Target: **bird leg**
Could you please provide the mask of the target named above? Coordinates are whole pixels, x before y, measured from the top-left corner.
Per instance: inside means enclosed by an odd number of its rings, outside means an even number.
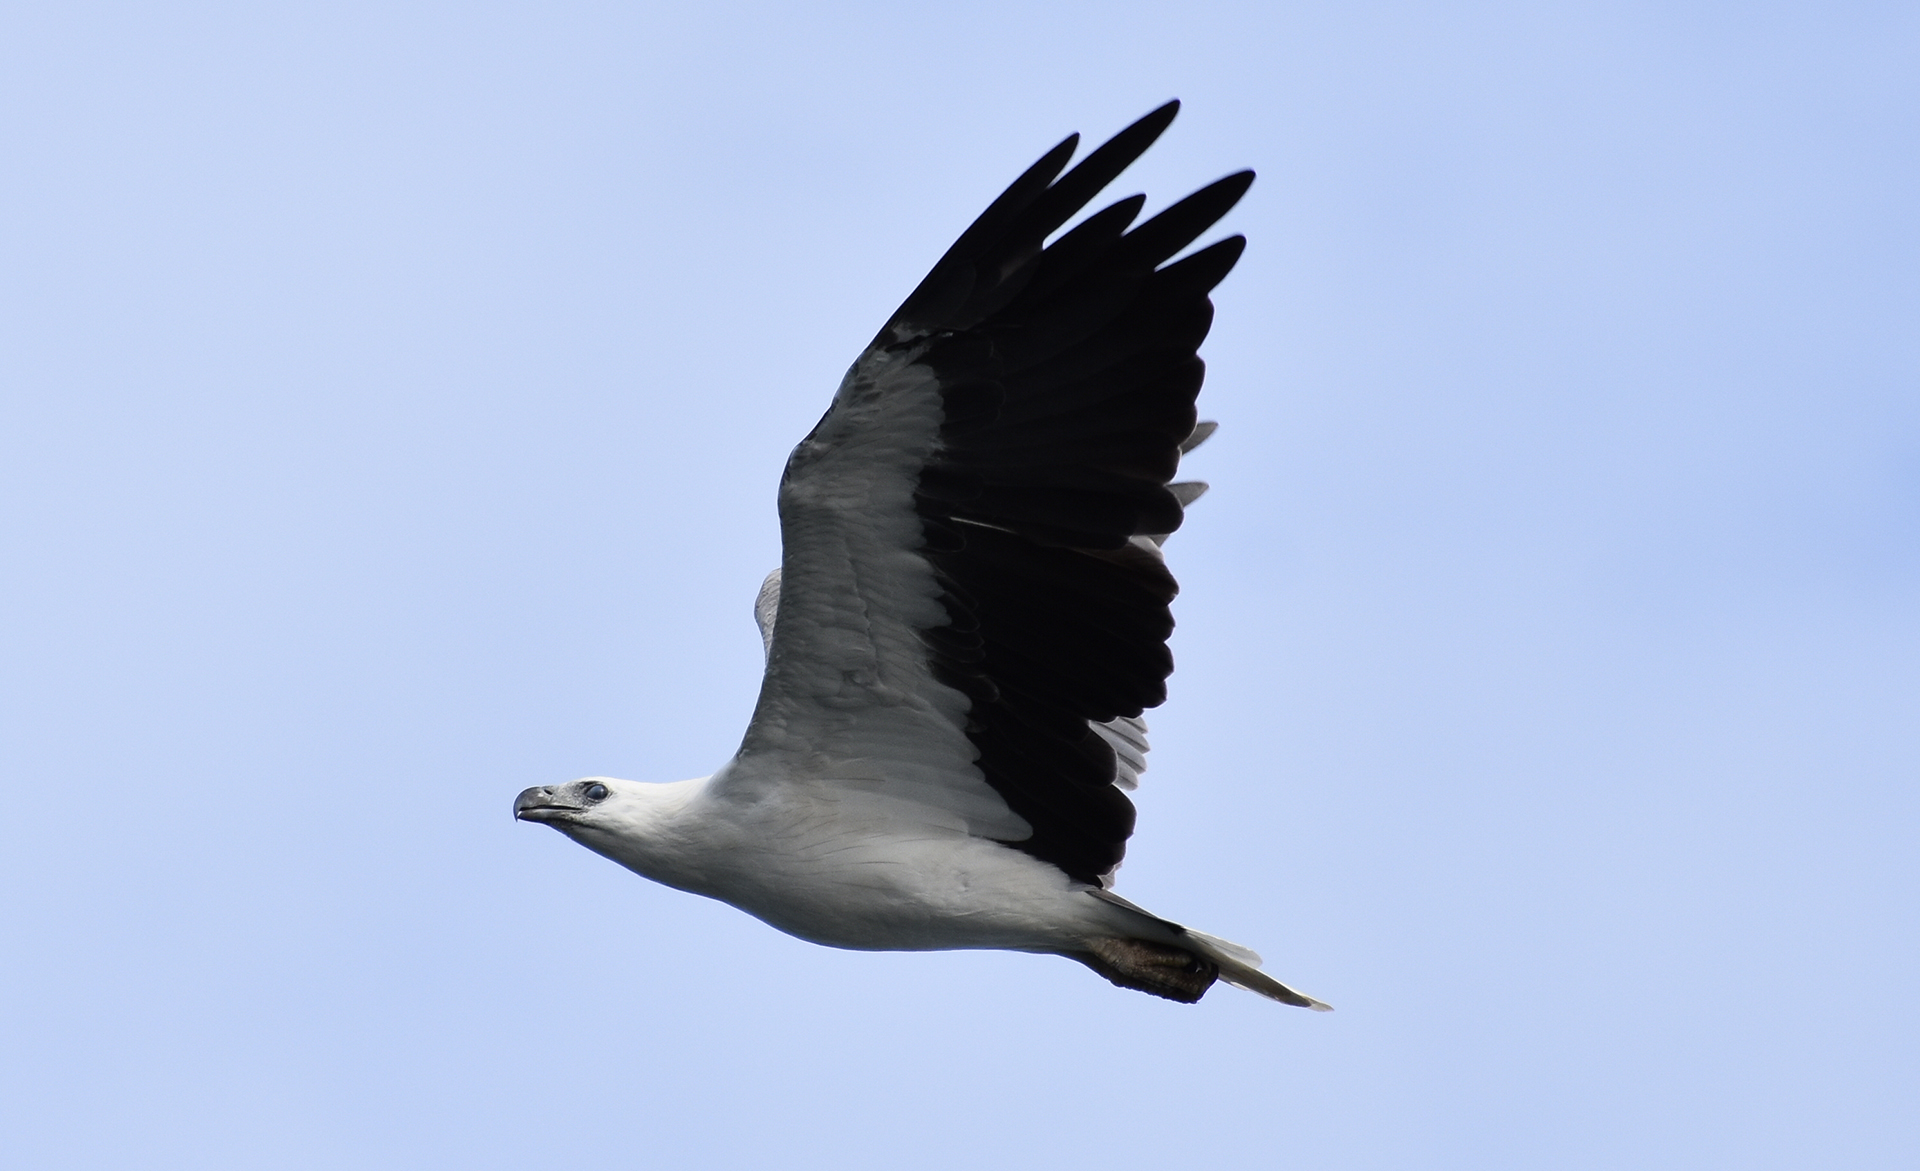
[[[1088,952],[1071,953],[1070,957],[1087,966],[1114,984],[1184,1003],[1197,1003],[1219,975],[1218,964],[1209,959],[1181,949],[1130,938],[1103,938],[1090,941]]]

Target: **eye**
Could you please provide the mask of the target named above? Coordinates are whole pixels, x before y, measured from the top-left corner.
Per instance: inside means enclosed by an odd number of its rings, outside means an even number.
[[[597,802],[605,799],[609,794],[609,790],[606,785],[597,782],[588,786],[583,793],[587,801]]]

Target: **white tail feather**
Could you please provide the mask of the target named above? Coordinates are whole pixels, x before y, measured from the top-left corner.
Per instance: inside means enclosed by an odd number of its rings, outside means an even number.
[[[1332,1012],[1332,1006],[1297,991],[1275,980],[1254,966],[1237,961],[1209,945],[1202,949],[1219,964],[1221,980],[1231,985],[1283,1003],[1320,1012]]]

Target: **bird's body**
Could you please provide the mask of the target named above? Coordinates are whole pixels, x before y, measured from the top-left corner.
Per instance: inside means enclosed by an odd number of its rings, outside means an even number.
[[[1288,1003],[1324,1008],[1263,975],[1252,952],[1148,914],[1107,890],[1133,825],[1129,790],[1145,767],[1144,709],[1163,699],[1174,584],[1159,547],[1203,485],[1170,483],[1180,458],[1212,430],[1192,413],[1203,370],[1193,354],[1212,317],[1206,294],[1240,255],[1239,237],[1163,264],[1228,209],[1252,179],[1249,172],[1220,181],[1130,232],[1138,196],[1094,215],[1050,244],[1043,242],[1161,133],[1177,108],[1170,103],[1060,176],[1074,139],[1044,157],[965,233],[849,371],[826,415],[790,457],[779,491],[784,557],[756,604],[768,655],[761,695],[738,754],[712,777],[663,785],[596,778],[521,793],[516,815],[545,823],[649,879],[735,905],[785,932],[829,946],[869,950],[1002,949],[1068,955],[1124,986],[1192,1002],[1218,977]]]
[[[647,878],[738,906],[782,931],[823,945],[860,950],[1000,949],[1050,952],[1079,934],[1113,929],[1098,900],[1075,897],[1074,884],[1055,868],[990,840],[936,825],[905,833],[894,809],[859,798],[834,799],[831,779],[776,782],[757,799],[741,800],[729,794],[733,778],[724,772],[714,777],[659,786],[603,781],[636,798],[623,812],[610,796],[611,825],[576,836],[584,844]]]

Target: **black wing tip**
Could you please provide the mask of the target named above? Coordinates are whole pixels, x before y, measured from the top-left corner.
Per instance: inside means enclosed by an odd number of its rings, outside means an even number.
[[[1255,176],[1252,170],[1242,170],[1215,181],[1179,200],[1145,222],[1134,227],[1124,238],[1133,256],[1157,266],[1191,243],[1235,207],[1253,183]]]
[[[1077,150],[1081,135],[1076,131],[1070,133],[1038,160],[1029,170],[1036,171],[1051,163],[1050,171],[1056,176]]]
[[[1143,153],[1159,138],[1175,119],[1181,108],[1181,99],[1174,98],[1155,108],[1122,129],[1101,145],[1103,149],[1124,141],[1128,147],[1129,162]],[[1057,172],[1077,148],[1080,138],[1079,131],[1070,134],[1043,157],[1040,162],[1045,163],[1061,152],[1066,152],[1060,164],[1053,169]]]
[[[1174,120],[1180,109],[1179,99],[1173,99],[1138,119],[1114,135],[1102,146],[1101,150],[1115,152],[1121,155],[1118,169],[1124,170],[1154,145]]]
[[[1179,99],[1173,99],[1142,116],[1113,135],[1090,155],[1076,170],[1085,168],[1099,173],[1096,187],[1086,191],[1082,198],[1090,198],[1155,144],[1174,120],[1180,109]]]
[[[1224,253],[1230,251],[1236,259],[1245,252],[1248,242],[1247,237],[1239,232],[1215,241],[1203,248],[1201,252],[1217,252]]]
[[[1209,185],[1209,189],[1232,190],[1235,194],[1235,201],[1251,187],[1257,176],[1253,169],[1244,169],[1224,177]]]

